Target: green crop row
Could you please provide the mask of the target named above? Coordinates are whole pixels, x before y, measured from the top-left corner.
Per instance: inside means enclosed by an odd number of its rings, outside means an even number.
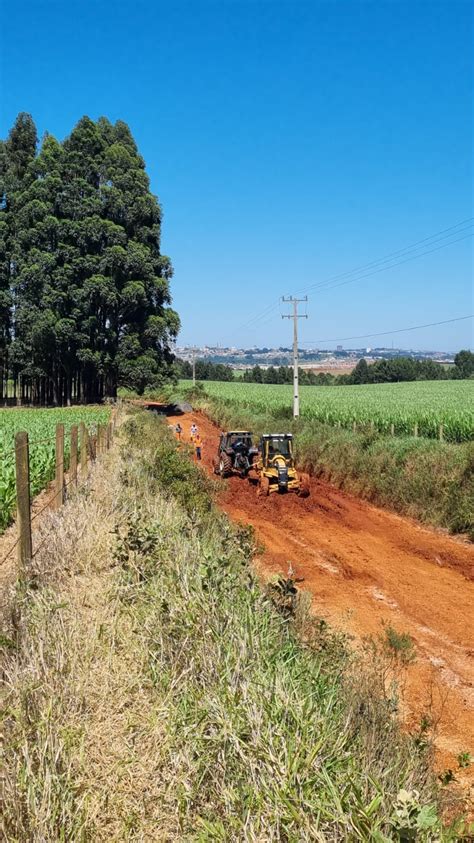
[[[336,426],[364,428],[371,428],[384,434],[413,435],[429,438],[437,438],[441,435],[446,441],[455,442],[474,440],[474,380],[450,381],[433,381],[330,387],[304,386],[300,388],[301,416]],[[207,382],[205,388],[209,395],[257,411],[271,411],[281,418],[291,417],[293,386],[227,382]]]
[[[67,465],[69,453],[71,427],[83,421],[90,430],[94,431],[99,423],[106,423],[110,417],[110,410],[104,407],[75,407],[56,409],[0,409],[0,534],[10,521],[14,512],[16,503],[15,488],[15,455],[14,448],[15,434],[19,431],[27,431],[29,436],[30,489],[32,496],[40,492],[54,476],[55,468],[55,430],[58,423],[64,424],[65,432],[65,460]]]

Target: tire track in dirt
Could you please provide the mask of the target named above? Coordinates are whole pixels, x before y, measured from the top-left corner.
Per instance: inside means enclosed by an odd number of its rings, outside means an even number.
[[[311,592],[314,610],[333,626],[355,636],[356,641],[364,636],[381,634],[383,621],[414,638],[418,658],[408,671],[403,717],[408,728],[416,729],[423,714],[429,713],[437,728],[435,737],[438,767],[457,769],[457,754],[467,751],[474,755],[474,635],[472,619],[474,602],[474,548],[471,544],[369,504],[316,479],[311,479],[311,496],[305,500],[292,495],[258,498],[254,487],[238,477],[231,477],[219,497],[219,504],[233,520],[252,525],[264,548],[255,561],[256,568],[264,579],[275,573],[287,573],[290,561],[297,577],[305,579],[300,587]],[[217,449],[219,430],[208,418],[197,412],[167,419],[170,424],[182,423],[184,441],[189,439],[190,424],[195,420],[203,440],[203,465],[212,473],[212,459]],[[474,770],[473,766],[455,774],[467,786],[474,786]]]

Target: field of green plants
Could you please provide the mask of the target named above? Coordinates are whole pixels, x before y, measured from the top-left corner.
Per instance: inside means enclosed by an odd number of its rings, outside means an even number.
[[[55,432],[56,424],[63,423],[65,428],[65,461],[67,466],[70,441],[69,433],[72,425],[84,421],[90,431],[94,431],[98,423],[107,423],[110,416],[110,409],[103,407],[74,407],[55,409],[0,409],[0,534],[10,521],[15,509],[15,461],[14,442],[16,431],[27,431],[29,435],[29,445],[31,494],[35,496],[53,478],[55,470]]]
[[[442,436],[449,442],[462,442],[474,439],[474,380],[427,381],[349,386],[328,387],[300,386],[300,411],[302,416],[330,424],[351,427],[355,421],[358,427],[369,427],[373,422],[374,430],[390,435],[392,424],[395,435],[413,435],[417,423],[419,436],[436,439],[439,435],[439,426],[443,425]],[[257,412],[270,410],[284,417],[286,408],[291,416],[292,398],[292,386],[206,381],[205,390],[209,395]]]

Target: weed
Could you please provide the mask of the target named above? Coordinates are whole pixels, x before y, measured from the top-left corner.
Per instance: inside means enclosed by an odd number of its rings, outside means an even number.
[[[418,790],[407,791],[403,789],[398,793],[391,820],[394,831],[400,841],[431,841],[438,825],[438,819],[435,805],[421,805]]]
[[[465,751],[460,753],[457,757],[458,765],[461,768],[468,768],[471,764],[473,762],[469,751]]]
[[[298,590],[296,586],[294,578],[290,577],[286,578],[279,576],[267,584],[266,590],[272,603],[286,619],[295,618],[298,599]]]
[[[456,780],[455,774],[451,768],[447,768],[438,775],[439,780],[443,786],[449,785],[451,783]]]
[[[414,642],[411,636],[407,633],[400,633],[394,629],[391,625],[384,625],[384,630],[383,645],[388,657],[403,667],[407,667],[416,660],[416,654]]]

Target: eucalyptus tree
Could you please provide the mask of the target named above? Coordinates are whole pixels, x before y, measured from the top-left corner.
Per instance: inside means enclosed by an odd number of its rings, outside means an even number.
[[[36,134],[23,114],[18,119],[24,141],[23,145],[14,129],[0,149],[0,171],[2,198],[0,213],[0,308],[3,343],[9,346],[8,369],[15,379],[21,378],[23,396],[35,402],[69,403],[72,399],[88,401],[115,395],[120,383],[142,392],[146,386],[155,386],[172,375],[171,343],[179,329],[179,318],[171,306],[169,283],[172,275],[171,261],[160,252],[161,211],[157,198],[151,193],[144,162],[127,125],[120,120],[113,125],[104,117],[95,122],[84,116],[62,144],[48,134],[36,155]]]

